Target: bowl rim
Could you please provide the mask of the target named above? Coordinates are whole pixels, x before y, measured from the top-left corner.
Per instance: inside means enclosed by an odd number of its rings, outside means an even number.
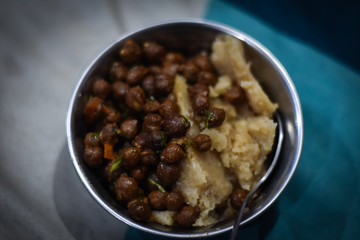
[[[292,104],[294,108],[296,138],[297,142],[296,149],[291,167],[289,172],[284,179],[279,189],[273,197],[261,209],[242,221],[241,220],[240,226],[244,225],[252,221],[267,210],[279,197],[291,179],[296,169],[300,158],[303,142],[303,118],[300,100],[294,84],[286,70],[277,58],[262,44],[252,37],[242,31],[220,23],[212,21],[200,19],[194,19],[175,19],[162,21],[138,28],[132,31],[124,32],[121,36],[111,43],[95,57],[93,61],[86,67],[76,84],[71,97],[67,113],[66,122],[66,132],[69,152],[75,169],[82,183],[93,198],[108,212],[116,218],[128,225],[142,231],[167,237],[182,238],[186,238],[209,237],[224,233],[232,229],[233,225],[223,228],[214,230],[210,232],[204,232],[200,233],[196,232],[183,234],[167,232],[142,226],[131,221],[126,218],[121,216],[105,203],[97,194],[93,185],[87,179],[85,172],[77,162],[77,155],[74,148],[74,140],[71,133],[74,104],[79,92],[79,90],[90,72],[96,67],[96,63],[100,60],[102,56],[114,47],[118,42],[122,41],[132,35],[147,29],[161,27],[166,25],[189,24],[205,25],[205,26],[233,36],[245,42],[253,48],[262,51],[266,57],[270,59],[283,77],[283,82],[291,96]]]

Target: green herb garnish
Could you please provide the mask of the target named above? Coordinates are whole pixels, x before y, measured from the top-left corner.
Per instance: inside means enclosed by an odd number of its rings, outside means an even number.
[[[91,98],[92,99],[93,96],[88,94],[84,94],[83,97],[84,102],[88,102]]]
[[[189,120],[184,116],[183,115],[181,120],[185,127],[186,128],[190,128],[191,124]]]
[[[122,161],[124,155],[123,154],[121,155],[115,159],[112,165],[110,170],[110,174],[116,170],[120,168]]]
[[[162,147],[165,147],[167,140],[166,135],[164,133],[160,133],[161,141],[161,143],[160,143]]]
[[[187,144],[185,145],[185,149],[188,149],[192,143],[193,141],[193,139],[189,139],[191,140],[188,140]]]
[[[116,134],[121,134],[121,133],[120,129],[116,128],[117,127],[112,127],[112,131]]]
[[[150,96],[150,98],[149,98],[151,103],[153,103],[156,99],[155,100],[154,96]]]
[[[166,190],[158,183],[157,182],[150,178],[148,178],[149,182],[158,188],[158,191],[159,189],[162,193],[166,193]]]
[[[93,132],[92,137],[95,138],[99,137],[100,133],[101,132]]]
[[[211,122],[215,120],[215,116],[213,112],[207,111],[205,115],[206,116],[205,125],[206,128],[209,128],[209,122]]]

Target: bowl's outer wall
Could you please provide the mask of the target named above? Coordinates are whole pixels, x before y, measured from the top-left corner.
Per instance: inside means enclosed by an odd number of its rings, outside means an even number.
[[[284,125],[284,139],[283,148],[276,168],[262,189],[262,195],[257,202],[257,206],[248,213],[246,218],[241,224],[251,221],[267,209],[278,197],[287,184],[296,168],[301,151],[303,126],[300,104],[296,91],[290,78],[279,62],[260,43],[243,33],[221,25],[200,21],[184,21],[180,22],[173,22],[157,25],[126,35],[114,43],[100,54],[93,62],[85,72],[76,87],[69,107],[67,123],[67,133],[70,153],[76,170],[84,184],[92,196],[108,211],[116,217],[129,225],[151,233],[174,237],[193,237],[210,236],[232,229],[233,219],[229,219],[209,227],[188,229],[162,226],[152,223],[138,223],[129,218],[127,210],[116,202],[111,194],[108,193],[100,183],[98,178],[83,162],[83,139],[86,132],[82,123],[82,110],[84,106],[84,96],[91,93],[91,86],[96,77],[106,76],[111,62],[117,59],[119,49],[127,39],[132,39],[137,42],[155,41],[165,46],[167,50],[180,51],[190,55],[204,50],[209,52],[215,36],[222,33],[226,33],[234,36],[245,42],[245,53],[255,77],[257,78],[272,101],[278,103]]]

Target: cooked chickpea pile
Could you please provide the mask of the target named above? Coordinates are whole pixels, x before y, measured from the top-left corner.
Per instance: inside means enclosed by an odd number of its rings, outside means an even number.
[[[160,211],[164,210],[177,211],[175,220],[180,226],[191,227],[198,217],[200,213],[199,207],[186,205],[182,192],[175,188],[175,183],[179,179],[181,171],[181,161],[185,161],[186,151],[190,144],[200,152],[205,152],[210,150],[212,144],[209,136],[201,133],[192,139],[187,139],[186,134],[191,124],[184,116],[180,115],[175,96],[171,94],[174,84],[175,75],[183,75],[188,80],[188,90],[193,110],[204,122],[207,128],[220,126],[225,118],[225,111],[219,108],[211,107],[209,99],[209,86],[217,83],[217,75],[206,53],[200,53],[189,58],[177,52],[166,52],[163,46],[153,42],[146,42],[141,46],[129,39],[119,51],[118,61],[114,61],[109,68],[108,75],[95,80],[92,86],[92,95],[86,99],[84,110],[84,120],[88,132],[85,137],[84,161],[91,167],[95,169],[107,183],[120,202],[127,206],[129,214],[133,219],[143,222],[151,220],[152,210]],[[243,97],[240,87],[234,86],[224,95],[224,99],[229,102],[234,103]],[[247,193],[242,190],[236,189],[230,197],[231,206],[238,209]]]

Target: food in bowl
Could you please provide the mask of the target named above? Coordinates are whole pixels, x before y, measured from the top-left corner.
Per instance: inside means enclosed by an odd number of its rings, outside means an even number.
[[[87,96],[83,113],[87,131],[85,138],[84,160],[104,181],[119,202],[128,208],[129,216],[138,221],[154,221],[164,225],[179,225],[185,227],[207,226],[231,216],[239,208],[247,193],[264,174],[264,162],[273,145],[277,125],[271,118],[278,105],[271,102],[251,73],[250,66],[245,60],[242,43],[229,35],[219,35],[213,43],[211,53],[201,52],[194,56],[186,56],[179,52],[168,52],[159,43],[151,42],[138,43],[128,40],[119,51],[119,59],[108,66],[108,75],[98,77],[92,86],[92,96]]]

